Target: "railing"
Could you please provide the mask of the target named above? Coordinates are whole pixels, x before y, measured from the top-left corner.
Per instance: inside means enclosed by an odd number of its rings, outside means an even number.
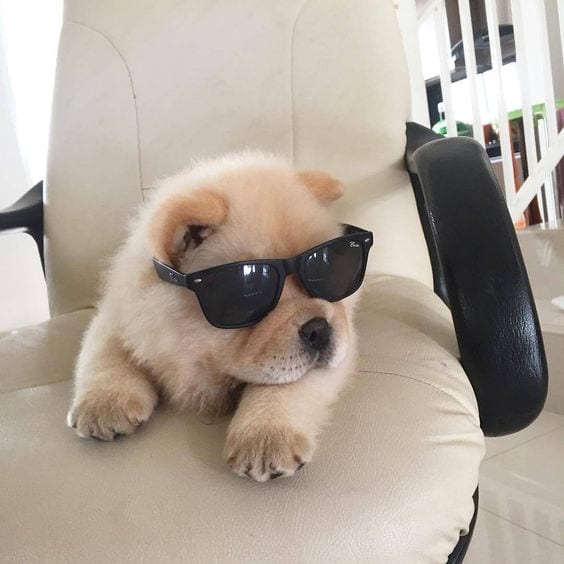
[[[542,220],[553,221],[560,217],[553,172],[564,155],[564,129],[558,133],[554,90],[545,4],[544,0],[506,0],[510,4],[515,42],[517,76],[521,96],[522,126],[528,175],[516,190],[513,147],[506,98],[507,85],[504,80],[502,53],[500,41],[497,0],[483,0],[485,4],[493,81],[490,82],[497,108],[492,118],[498,124],[502,166],[502,174],[506,200],[513,220],[517,223],[535,197],[539,197]],[[440,82],[448,136],[457,136],[450,65],[451,51],[445,5],[445,0],[428,0],[423,6],[418,18],[415,0],[394,0],[405,45],[412,86],[413,118],[425,124],[429,123],[425,86],[418,41],[418,22],[432,17],[434,21],[436,47],[439,59]],[[484,119],[479,100],[479,76],[476,65],[474,33],[471,18],[470,4],[475,0],[457,0],[459,13],[467,82],[470,96],[474,138],[484,146]],[[564,0],[558,0],[558,20],[562,52],[553,54],[561,65],[564,57]],[[537,125],[536,131],[533,105],[540,105],[544,110],[541,116],[536,115]]]

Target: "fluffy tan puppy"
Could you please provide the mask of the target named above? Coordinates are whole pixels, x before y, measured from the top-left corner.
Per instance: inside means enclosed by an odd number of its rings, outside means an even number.
[[[351,312],[357,293],[335,304],[308,296],[295,275],[288,276],[278,306],[255,326],[237,329],[217,329],[205,319],[194,292],[159,280],[151,260],[153,256],[185,273],[240,260],[287,258],[342,234],[342,228],[330,213],[328,204],[342,195],[342,185],[324,172],[298,172],[280,160],[258,153],[244,153],[207,162],[162,182],[153,197],[130,227],[128,238],[115,257],[108,274],[98,312],[86,334],[76,368],[74,397],[67,421],[80,436],[111,440],[117,435],[130,433],[149,418],[160,397],[179,408],[193,410],[210,418],[235,410],[225,445],[226,462],[238,474],[262,481],[281,476],[290,476],[312,457],[318,434],[350,371],[356,351]],[[325,318],[331,329],[331,345],[325,355],[312,355],[303,346],[299,329],[314,318]]]

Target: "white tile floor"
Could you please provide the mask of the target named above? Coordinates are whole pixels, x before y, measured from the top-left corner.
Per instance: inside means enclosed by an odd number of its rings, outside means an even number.
[[[544,411],[537,421],[524,431],[507,437],[487,439],[487,453],[480,472],[480,499],[478,519],[472,542],[465,560],[465,564],[564,564],[564,416]]]

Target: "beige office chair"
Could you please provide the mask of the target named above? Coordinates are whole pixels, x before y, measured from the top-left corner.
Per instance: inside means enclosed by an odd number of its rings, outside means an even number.
[[[44,203],[46,269],[52,320],[0,337],[0,560],[12,562],[351,562],[402,563],[461,561],[467,543],[484,444],[476,395],[462,364],[447,300],[457,312],[451,263],[438,261],[446,246],[433,247],[432,238],[448,222],[421,225],[412,184],[404,160],[410,104],[408,78],[392,0],[336,0],[216,0],[67,0],[59,52]],[[232,475],[220,457],[227,423],[206,425],[191,415],[171,413],[164,406],[136,435],[109,443],[80,439],[64,425],[72,387],[72,368],[82,333],[94,311],[101,270],[123,236],[126,221],[161,177],[176,172],[193,158],[240,150],[248,146],[284,155],[298,168],[324,169],[343,181],[348,192],[338,208],[339,219],[374,230],[374,246],[357,322],[361,337],[356,378],[336,407],[333,422],[323,433],[315,460],[292,479],[259,484]],[[27,200],[0,215],[4,227],[27,227],[41,244],[41,189],[39,185]],[[413,126],[408,163],[416,187],[427,189],[426,160],[417,160],[430,147],[459,140],[434,140]],[[417,191],[421,214],[434,203]],[[469,142],[454,146],[470,152],[478,150]]]

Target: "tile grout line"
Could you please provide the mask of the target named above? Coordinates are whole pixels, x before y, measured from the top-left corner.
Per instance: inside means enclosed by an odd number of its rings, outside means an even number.
[[[479,505],[479,510],[494,516],[519,528],[541,538],[559,547],[564,548],[564,544],[562,544],[550,538],[529,529],[511,520],[501,516],[494,512]]]
[[[553,432],[564,428],[564,421],[556,427],[539,435],[538,435],[505,450],[497,453],[489,457],[484,458],[483,463],[487,462],[501,455],[512,451],[528,443],[537,439],[545,436]]]

